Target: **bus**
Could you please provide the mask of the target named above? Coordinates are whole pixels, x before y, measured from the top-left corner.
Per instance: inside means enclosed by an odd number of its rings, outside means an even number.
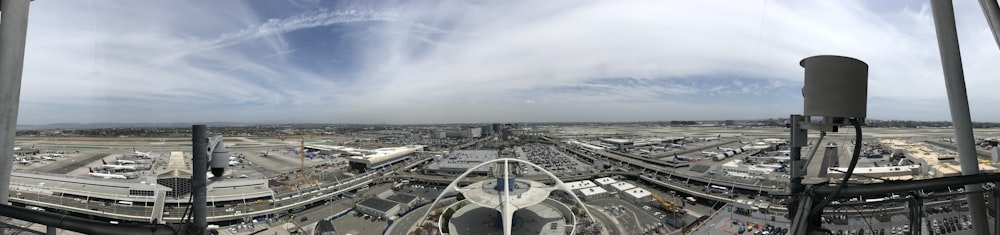
[[[710,185],[710,190],[713,192],[720,193],[724,193],[729,191],[728,188],[722,186],[714,185]]]
[[[126,205],[130,206],[134,204],[133,203],[129,201],[119,201],[118,203],[122,205]]]

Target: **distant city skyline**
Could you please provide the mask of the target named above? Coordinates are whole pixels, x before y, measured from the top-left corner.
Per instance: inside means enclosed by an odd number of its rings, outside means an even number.
[[[927,1],[691,1],[330,1],[292,0],[288,1],[186,1],[154,2],[32,1],[18,123],[23,124],[75,123],[185,123],[189,122],[406,124],[419,123],[563,122],[606,122],[753,119],[779,118],[802,112],[800,59],[829,53],[857,58],[870,64],[868,115],[869,119],[950,121],[933,23]],[[973,121],[1000,122],[1000,98],[993,94],[1000,84],[996,67],[1000,52],[976,1],[958,1],[955,7]]]

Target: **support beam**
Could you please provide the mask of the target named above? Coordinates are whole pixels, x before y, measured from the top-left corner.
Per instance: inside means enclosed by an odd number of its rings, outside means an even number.
[[[192,234],[206,234],[207,224],[206,210],[207,204],[207,177],[209,164],[208,163],[208,144],[207,129],[205,125],[193,125],[192,130],[193,135],[192,140],[192,164],[193,168],[192,172],[192,214],[194,223],[190,230]]]
[[[997,0],[979,0],[980,5],[983,11],[986,18],[988,24],[999,47],[1000,45],[1000,6],[998,6]]]
[[[30,4],[29,0],[1,0],[0,7],[3,11],[0,15],[0,114],[2,118],[0,122],[0,157],[0,194],[0,204],[9,206],[9,188],[12,169],[14,140],[16,132],[23,64],[29,8]],[[0,227],[0,234],[4,234],[4,228]]]
[[[945,0],[930,0],[941,58],[952,120],[954,128],[962,175],[972,175],[979,174],[979,163],[974,145],[975,141],[973,133],[965,82],[952,2]],[[973,224],[980,225],[988,224],[983,194],[968,194],[967,199],[972,217]],[[978,235],[989,235],[989,226],[974,226],[974,233]],[[965,186],[966,191],[976,191],[981,189],[982,184],[970,184]]]

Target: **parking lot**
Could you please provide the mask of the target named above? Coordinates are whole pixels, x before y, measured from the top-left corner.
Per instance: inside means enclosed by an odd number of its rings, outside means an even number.
[[[631,202],[616,198],[604,198],[587,202],[587,204],[593,205],[602,208],[602,212],[608,215],[619,222],[626,231],[623,231],[628,234],[665,234],[668,230],[661,220],[654,215],[656,211],[651,207],[636,206]]]

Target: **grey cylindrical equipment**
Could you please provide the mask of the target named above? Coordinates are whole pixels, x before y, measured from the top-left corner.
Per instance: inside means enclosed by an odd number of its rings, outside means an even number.
[[[220,139],[214,144],[216,144],[212,149],[210,167],[211,165],[211,172],[215,177],[219,177],[223,176],[225,168],[229,162],[229,152],[220,137],[216,137]]]
[[[848,57],[828,55],[822,55],[805,58],[799,63],[805,69],[805,82],[802,90],[804,98],[804,116],[835,118],[855,118],[863,120],[866,116],[868,69],[868,65],[860,60]]]

